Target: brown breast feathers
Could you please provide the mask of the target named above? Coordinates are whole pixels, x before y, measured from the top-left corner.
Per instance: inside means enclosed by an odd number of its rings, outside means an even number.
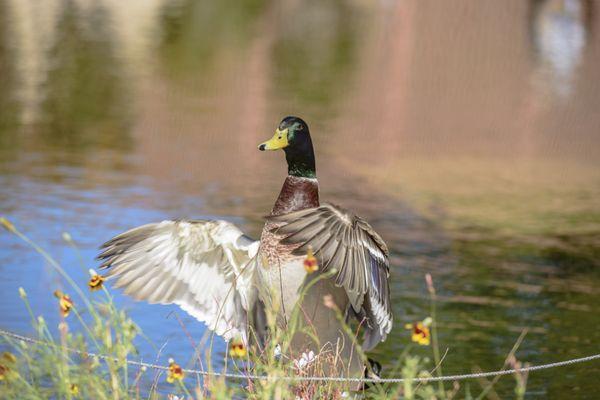
[[[285,180],[280,193],[271,212],[271,215],[279,215],[308,208],[319,207],[318,181],[315,179],[298,177],[289,175]]]

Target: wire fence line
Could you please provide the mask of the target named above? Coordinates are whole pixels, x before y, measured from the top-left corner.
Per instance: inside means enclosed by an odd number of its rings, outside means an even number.
[[[408,378],[363,378],[341,377],[303,376],[279,376],[259,375],[224,372],[215,372],[191,369],[182,369],[185,373],[207,377],[213,377],[231,379],[272,380],[325,382],[387,383],[418,382],[452,381],[508,375],[520,372],[529,372],[571,365],[600,359],[600,353],[593,355],[556,362],[538,365],[524,366],[526,367],[494,371],[452,375]],[[0,329],[0,335],[28,343],[54,346],[47,342]],[[117,357],[78,350],[71,348],[64,348],[68,351],[86,357],[95,357],[99,359],[110,361],[119,361]],[[159,370],[168,371],[170,367],[141,361],[137,361],[126,359],[126,363],[130,365],[149,368]]]

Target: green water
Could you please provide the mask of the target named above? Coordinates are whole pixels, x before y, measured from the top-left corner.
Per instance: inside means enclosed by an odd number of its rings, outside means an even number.
[[[213,217],[231,220],[256,238],[286,174],[282,155],[259,153],[255,145],[270,137],[281,117],[294,113],[308,120],[315,143],[322,198],[345,206],[367,218],[388,243],[392,254],[392,297],[396,322],[391,336],[372,353],[390,371],[411,339],[403,325],[429,316],[429,301],[424,276],[430,272],[438,292],[438,317],[444,374],[498,369],[522,330],[529,331],[516,355],[520,361],[538,364],[599,353],[600,213],[600,113],[600,41],[595,33],[600,16],[594,2],[565,1],[459,2],[457,6],[438,2],[246,1],[238,2],[152,1],[109,2],[0,0],[0,212],[42,246],[49,249],[76,278],[85,279],[74,252],[61,241],[61,232],[68,231],[80,245],[85,264],[92,267],[98,245],[120,231],[152,221],[177,217]],[[59,282],[48,267],[19,240],[0,232],[0,327],[27,334],[30,328],[16,290],[21,285],[28,291],[34,310],[55,325],[59,318],[48,298]],[[529,378],[527,398],[594,398],[599,362],[533,373]],[[155,343],[166,344],[164,356],[184,359],[191,349],[170,307],[141,305],[118,295],[117,300]],[[513,398],[514,379],[507,375],[494,387],[500,398]],[[181,313],[190,330],[200,337],[205,327]],[[412,353],[431,357],[430,347],[419,347]],[[153,357],[153,350],[140,342],[141,353]],[[479,382],[471,381],[471,392],[479,392]]]

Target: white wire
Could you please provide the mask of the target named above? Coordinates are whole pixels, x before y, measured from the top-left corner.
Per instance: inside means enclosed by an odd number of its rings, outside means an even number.
[[[395,378],[361,378],[339,377],[297,376],[281,376],[259,375],[232,373],[223,372],[223,373],[189,369],[182,369],[185,373],[203,376],[208,376],[232,379],[269,380],[332,382],[353,382],[400,383],[408,381],[419,382],[453,381],[513,374],[517,372],[529,372],[565,366],[600,359],[600,354],[596,354],[589,356],[551,363],[539,365],[527,366],[522,368],[465,374],[451,375],[435,377]],[[53,346],[43,341],[0,329],[0,335],[25,342]],[[77,350],[78,349],[67,348],[68,351],[87,357],[96,357],[100,359],[112,361],[119,361],[116,357]],[[170,367],[140,361],[126,360],[127,364],[132,365],[166,371]]]

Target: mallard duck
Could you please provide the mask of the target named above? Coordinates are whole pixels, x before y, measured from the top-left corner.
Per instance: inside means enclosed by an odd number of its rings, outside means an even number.
[[[267,337],[265,310],[276,310],[277,324],[285,329],[294,309],[301,306],[303,324],[308,324],[317,335],[308,335],[300,328],[293,338],[290,348],[301,352],[311,350],[317,353],[327,347],[338,352],[345,371],[354,376],[360,375],[365,369],[355,340],[342,329],[339,313],[358,319],[364,328],[362,349],[368,351],[384,340],[391,329],[393,321],[390,302],[388,249],[384,241],[365,220],[336,205],[320,202],[313,147],[308,126],[301,118],[290,116],[281,121],[272,138],[258,146],[259,150],[284,150],[288,166],[288,175],[271,211],[267,217],[260,240],[252,239],[231,223],[223,220],[169,220],[132,229],[103,244],[101,254],[97,257],[102,261],[101,268],[108,268],[106,276],[114,279],[114,286],[124,288],[124,293],[136,299],[161,304],[176,304],[227,341],[238,338],[248,343],[252,331],[259,342]],[[313,257],[319,266],[317,274],[324,278],[313,281],[315,274],[309,274],[305,268],[306,257]]]

